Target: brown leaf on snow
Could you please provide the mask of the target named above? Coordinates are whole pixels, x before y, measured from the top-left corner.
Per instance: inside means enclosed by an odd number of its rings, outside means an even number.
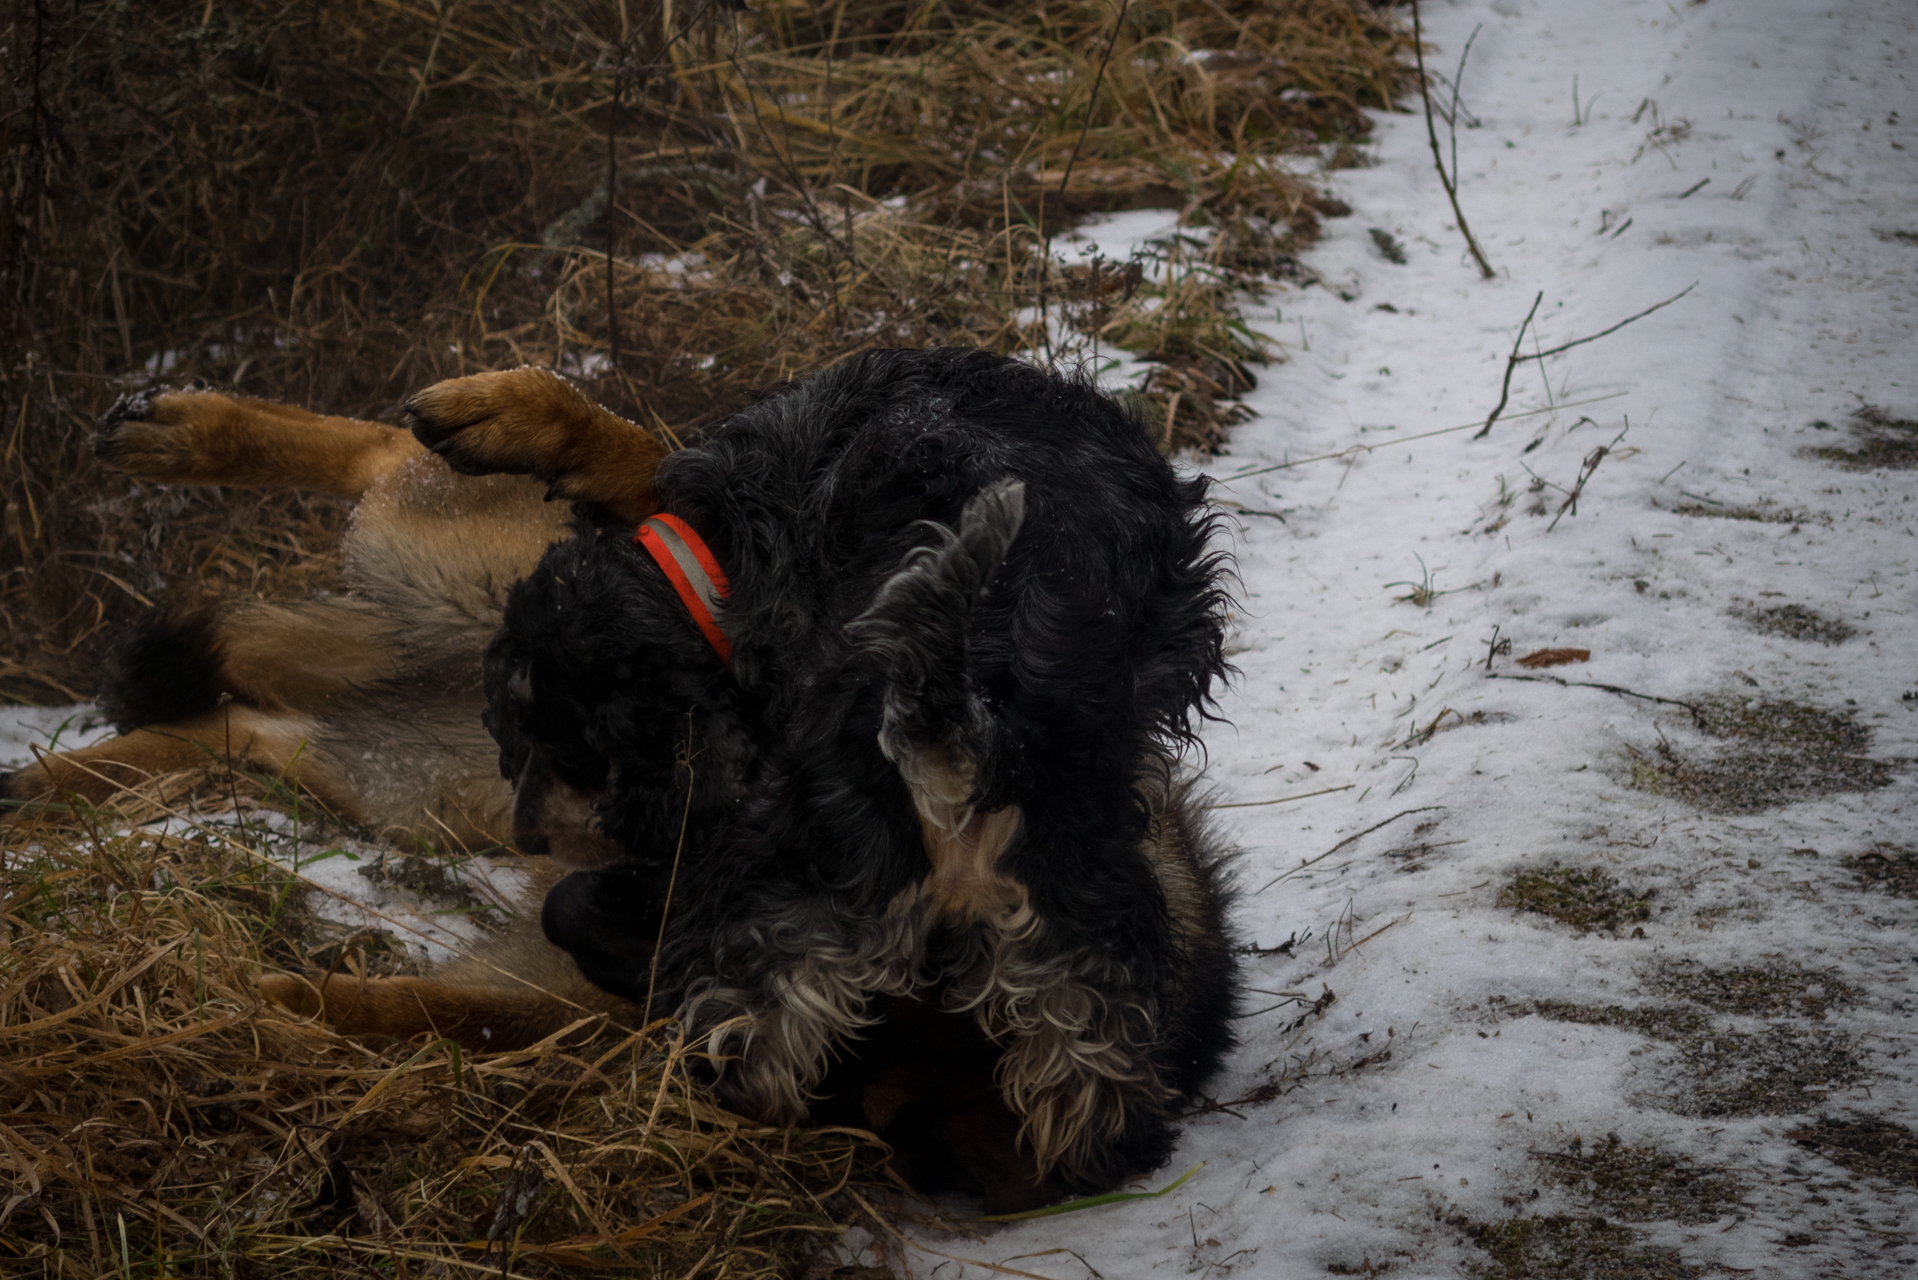
[[[1591,655],[1590,650],[1574,648],[1548,648],[1533,652],[1517,659],[1517,666],[1534,669],[1588,661]]]

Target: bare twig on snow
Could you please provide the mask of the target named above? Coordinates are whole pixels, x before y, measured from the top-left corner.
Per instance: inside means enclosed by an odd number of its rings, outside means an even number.
[[[1515,341],[1503,379],[1500,400],[1483,427],[1472,439],[1484,439],[1498,419],[1508,402],[1510,383],[1514,371],[1519,364],[1528,360],[1542,360],[1615,333],[1628,325],[1680,300],[1696,287],[1696,281],[1673,296],[1651,306],[1599,332],[1563,343],[1552,348],[1523,354],[1520,348],[1525,332],[1531,323],[1542,300],[1542,290],[1536,297]]]
[[[1576,513],[1576,504],[1585,485],[1599,465],[1630,429],[1628,418],[1625,426],[1612,441],[1593,450],[1582,462],[1580,473],[1548,528],[1549,534],[1554,528],[1566,512]]]
[[[1414,49],[1430,144],[1441,181],[1450,201],[1460,230],[1471,254],[1485,279],[1495,279],[1495,274],[1469,227],[1460,207],[1457,192],[1456,128],[1458,82],[1464,72],[1462,57],[1458,75],[1453,79],[1454,106],[1448,126],[1452,143],[1453,163],[1451,171],[1447,170],[1436,132],[1429,80],[1424,63],[1422,49],[1422,28],[1417,0],[1413,0],[1414,34]]]

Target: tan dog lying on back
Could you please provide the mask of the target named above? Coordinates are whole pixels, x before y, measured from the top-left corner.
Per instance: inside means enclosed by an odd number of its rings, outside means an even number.
[[[32,822],[33,802],[77,798],[94,804],[154,777],[200,769],[215,760],[282,779],[314,796],[325,808],[400,847],[499,848],[510,841],[512,794],[482,721],[481,659],[511,588],[563,532],[575,501],[629,526],[657,510],[651,479],[667,449],[650,433],[595,404],[555,373],[528,368],[443,381],[408,402],[413,431],[207,391],[152,392],[123,399],[100,420],[95,449],[102,459],[146,481],[315,491],[359,499],[343,547],[345,591],[292,604],[237,602],[159,615],[118,645],[101,699],[122,735],[93,747],[50,755],[0,780],[0,802],[13,801],[14,822]],[[488,948],[484,957],[437,969],[435,978],[327,984],[326,1018],[347,1034],[450,1034],[475,1046],[526,1043],[584,1013],[626,1008],[582,979],[569,957],[544,941],[534,920]],[[263,995],[297,1009],[322,1011],[307,980],[278,974],[263,980]],[[550,874],[539,865],[530,901],[538,903]]]

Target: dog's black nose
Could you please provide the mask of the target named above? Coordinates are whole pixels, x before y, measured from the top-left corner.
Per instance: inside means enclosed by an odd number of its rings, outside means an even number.
[[[660,902],[654,878],[634,869],[616,868],[610,870],[574,872],[559,880],[547,894],[540,919],[546,939],[572,956],[584,977],[606,991],[636,1002],[645,1000],[660,920]]]

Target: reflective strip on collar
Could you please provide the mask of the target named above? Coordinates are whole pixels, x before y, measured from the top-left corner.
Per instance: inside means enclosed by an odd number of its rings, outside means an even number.
[[[676,516],[662,513],[644,521],[638,528],[633,541],[644,547],[664,572],[692,618],[723,661],[730,662],[730,643],[715,621],[715,610],[729,596],[729,583],[707,545],[691,527]]]

